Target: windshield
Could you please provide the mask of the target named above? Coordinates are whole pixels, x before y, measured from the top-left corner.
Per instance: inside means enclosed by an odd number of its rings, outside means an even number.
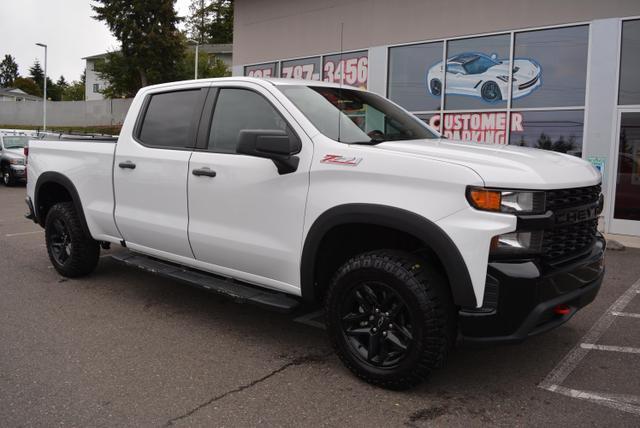
[[[388,141],[440,138],[440,137],[418,118],[404,111],[384,98],[372,93],[356,90],[330,87],[282,85],[278,88],[291,100],[322,134],[334,140],[345,143],[372,144]]]
[[[490,68],[500,63],[487,57],[483,56],[479,56],[475,59],[470,61],[462,65],[468,74],[480,74],[486,72]]]
[[[26,136],[4,136],[3,139],[3,144],[5,149],[9,149],[24,148],[27,144],[30,138]]]

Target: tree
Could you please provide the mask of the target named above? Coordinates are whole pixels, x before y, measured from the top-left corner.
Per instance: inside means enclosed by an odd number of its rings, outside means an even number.
[[[40,88],[43,88],[44,80],[44,72],[40,65],[39,61],[36,59],[33,66],[29,69],[30,76]]]
[[[41,89],[32,78],[17,77],[14,81],[13,86],[16,88],[20,89],[26,93],[35,96],[42,97],[42,91]]]
[[[10,54],[6,54],[4,58],[0,64],[0,87],[6,87],[4,88],[13,87],[15,79],[19,78],[18,66],[14,59]]]
[[[201,43],[232,43],[233,39],[233,23],[234,5],[233,0],[192,0],[189,9],[189,15],[186,20],[186,29],[189,37]]]
[[[91,5],[96,14],[94,18],[105,22],[114,36],[119,40],[121,47],[119,53],[110,53],[98,73],[100,77],[115,88],[105,90],[105,95],[110,91],[127,95],[133,95],[137,89],[152,84],[175,80],[179,77],[185,46],[176,27],[180,20],[174,8],[174,0],[95,0],[99,5]]]
[[[63,75],[62,74],[56,83],[56,85],[61,87],[64,88],[68,86],[68,84]]]
[[[226,77],[231,75],[231,73],[224,61],[216,57],[210,57],[206,54],[200,53],[198,60],[198,77],[203,78]],[[194,76],[195,51],[188,51],[185,55],[182,67],[182,72],[181,79],[192,79]]]
[[[81,101],[85,99],[85,84],[81,81],[73,81],[72,83],[67,85],[64,89],[62,93],[62,100],[67,101]]]
[[[138,73],[129,61],[124,57],[120,51],[108,52],[106,58],[95,61],[94,69],[101,78],[109,83],[101,92],[105,97],[109,98],[132,97],[141,86]]]
[[[63,88],[59,86],[55,83],[48,77],[47,78],[47,98],[53,101],[60,101],[62,100],[62,96]]]
[[[571,136],[566,141],[564,136],[560,136],[559,139],[554,142],[547,134],[541,133],[538,139],[536,148],[554,151],[558,152],[565,153],[572,151],[576,149],[576,140],[575,136]]]

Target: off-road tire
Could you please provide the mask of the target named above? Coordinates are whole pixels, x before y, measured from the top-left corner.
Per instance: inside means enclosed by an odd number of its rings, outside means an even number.
[[[45,236],[47,249],[50,260],[55,269],[63,276],[73,278],[88,275],[96,268],[99,260],[100,248],[99,243],[83,230],[80,219],[72,202],[64,202],[53,205],[47,214],[45,225]],[[60,224],[64,227],[69,244],[65,246],[66,259],[62,261],[57,255],[54,246],[60,244],[56,238]]]
[[[326,296],[326,320],[328,334],[332,345],[345,366],[357,376],[367,382],[385,388],[399,390],[410,388],[424,381],[434,369],[442,366],[455,340],[456,330],[456,321],[455,310],[446,280],[427,260],[410,253],[394,250],[378,250],[358,255],[347,261],[335,274]],[[383,283],[392,288],[403,299],[412,323],[411,329],[415,334],[405,356],[394,367],[380,367],[366,361],[349,342],[343,320],[345,301],[358,287],[369,282]]]

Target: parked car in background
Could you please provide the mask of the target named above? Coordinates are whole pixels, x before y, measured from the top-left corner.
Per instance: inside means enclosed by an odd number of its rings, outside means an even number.
[[[30,139],[34,139],[34,135],[27,135],[11,132],[2,132],[0,135],[0,171],[2,175],[2,181],[5,186],[12,186],[19,182],[26,181],[26,158],[24,154],[24,149],[27,145]]]
[[[509,59],[500,59],[494,54],[490,56],[482,53],[467,52],[448,58],[446,68],[446,94],[466,95],[477,97],[489,103],[505,100],[508,94],[509,64]],[[535,61],[528,59],[514,59],[513,65],[512,98],[514,99],[528,95],[541,85],[541,68]],[[442,62],[438,62],[428,70],[427,80],[429,92],[435,96],[441,96],[443,77]]]

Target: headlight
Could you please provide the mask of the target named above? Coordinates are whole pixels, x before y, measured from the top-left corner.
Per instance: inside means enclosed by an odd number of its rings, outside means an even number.
[[[516,255],[537,253],[541,252],[543,233],[542,231],[530,231],[528,232],[514,232],[496,236],[492,239],[490,251],[492,255],[507,255],[511,254]]]
[[[474,208],[485,211],[520,214],[533,214],[545,212],[545,193],[541,191],[525,191],[515,190],[489,189],[474,187],[467,188],[467,198],[469,202]]]
[[[9,162],[10,164],[15,165],[23,165],[25,164],[24,159],[10,159]]]

